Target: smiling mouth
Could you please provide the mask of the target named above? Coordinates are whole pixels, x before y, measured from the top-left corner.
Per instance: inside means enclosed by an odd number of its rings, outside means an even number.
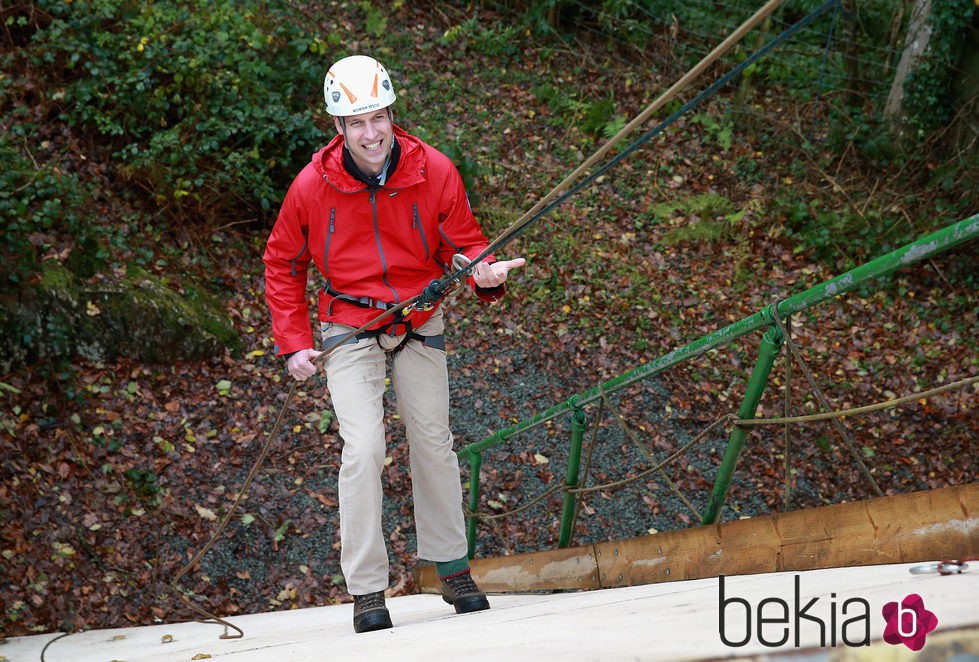
[[[378,140],[377,142],[369,144],[363,146],[363,149],[367,151],[376,151],[380,149],[382,142]]]

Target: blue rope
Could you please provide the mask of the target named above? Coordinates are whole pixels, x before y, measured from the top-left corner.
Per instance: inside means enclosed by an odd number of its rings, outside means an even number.
[[[817,86],[815,98],[813,102],[811,126],[807,140],[811,144],[817,121],[816,118],[817,109],[821,103],[821,96],[823,88],[823,82],[827,67],[834,36],[835,27],[836,28],[842,5],[842,0],[836,0],[836,4],[833,16],[828,33],[822,62],[817,82]]]
[[[580,191],[656,136],[692,109],[711,96],[778,45],[809,25],[825,12],[838,4],[840,0],[827,0],[826,3],[782,32],[701,92],[652,129],[643,135],[620,153],[523,222],[503,239],[495,241],[466,266],[447,276],[440,281],[433,281],[421,296],[420,304],[433,302],[452,284],[460,281],[467,276],[476,265],[491,254],[517,237],[533,223]]]
[[[765,55],[776,46],[807,26],[831,7],[837,4],[839,0],[828,0],[825,4],[788,28],[757,51],[709,86],[663,121],[638,139],[619,154],[593,173],[546,206],[526,223],[537,219],[575,194],[660,133],[667,127],[708,98],[712,96],[732,79],[739,75],[748,67]]]

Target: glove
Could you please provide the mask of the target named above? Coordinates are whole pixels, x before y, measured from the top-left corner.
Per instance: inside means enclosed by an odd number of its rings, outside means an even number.
[[[295,379],[302,382],[317,372],[317,366],[311,361],[323,353],[312,349],[304,349],[296,352],[289,357],[287,361],[287,369],[290,375]]]

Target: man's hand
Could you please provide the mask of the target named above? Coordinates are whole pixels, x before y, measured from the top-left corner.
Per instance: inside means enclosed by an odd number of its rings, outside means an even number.
[[[512,260],[499,261],[492,263],[482,262],[478,264],[472,272],[473,278],[477,286],[483,288],[494,288],[503,284],[507,279],[508,271],[513,268],[519,267],[524,265],[526,261],[524,258],[516,258]]]
[[[312,349],[303,349],[290,356],[287,362],[287,369],[290,375],[295,379],[302,382],[317,372],[317,366],[311,361],[323,353]]]

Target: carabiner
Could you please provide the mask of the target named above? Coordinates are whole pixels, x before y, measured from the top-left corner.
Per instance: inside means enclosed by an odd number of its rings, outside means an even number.
[[[961,574],[969,568],[969,564],[956,560],[946,560],[938,562],[924,564],[911,567],[908,571],[912,574],[926,574],[937,573],[941,575]]]

